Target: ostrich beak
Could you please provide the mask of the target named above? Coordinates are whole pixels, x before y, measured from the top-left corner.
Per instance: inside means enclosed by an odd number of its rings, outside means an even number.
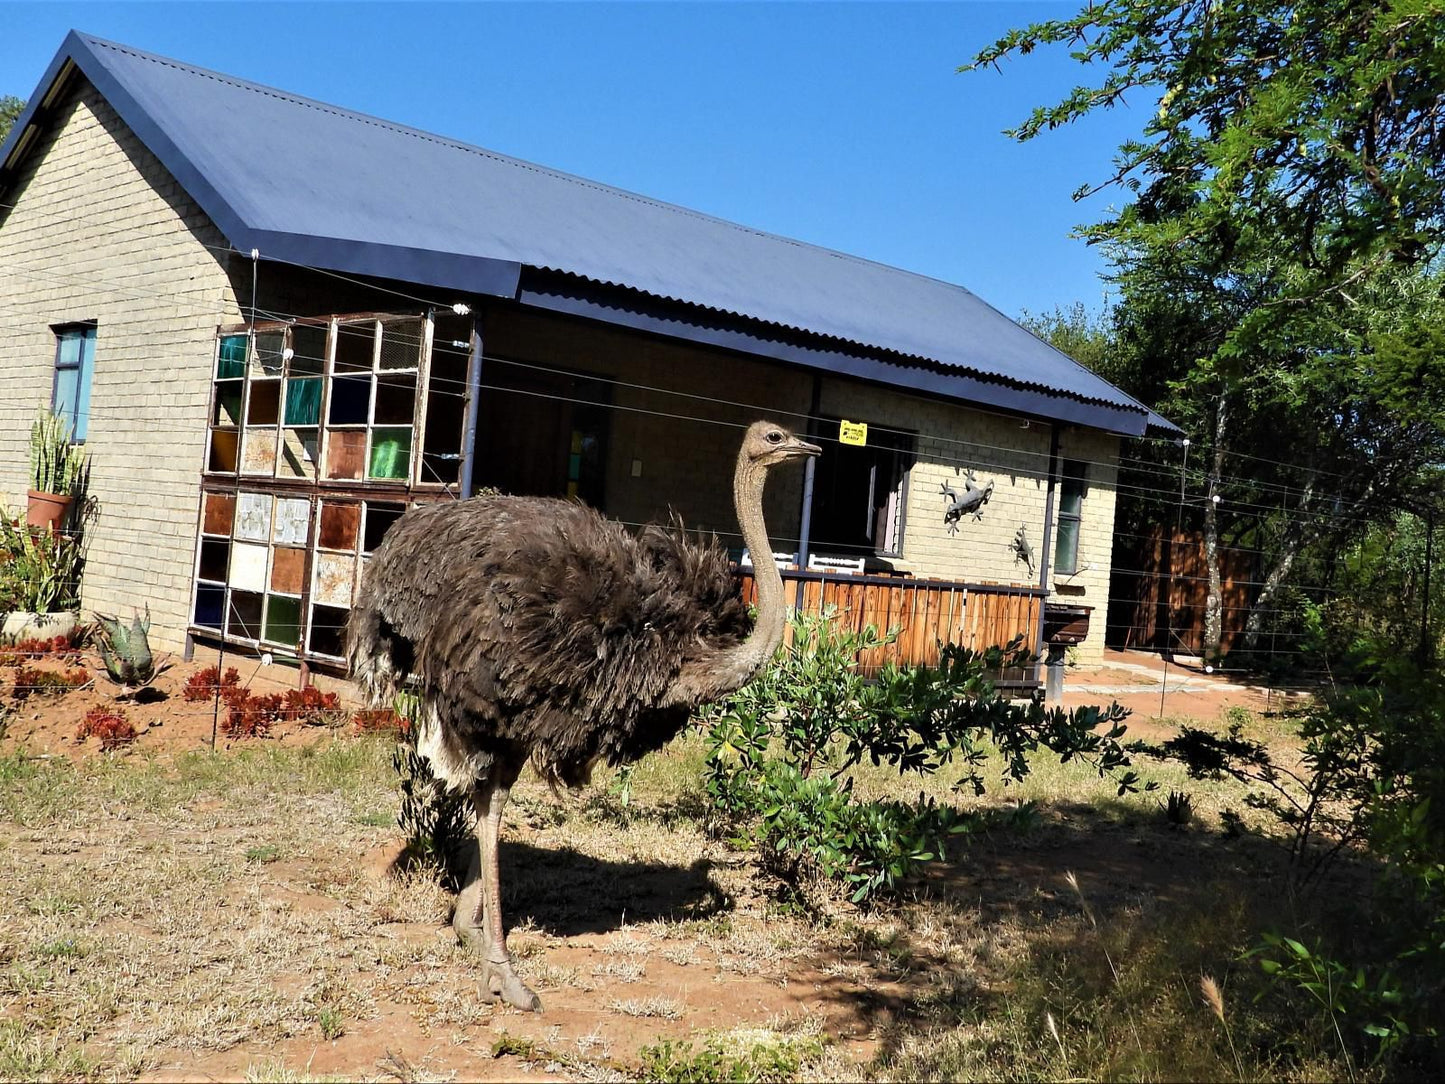
[[[794,437],[786,447],[786,453],[789,458],[820,456],[822,449],[818,446]]]

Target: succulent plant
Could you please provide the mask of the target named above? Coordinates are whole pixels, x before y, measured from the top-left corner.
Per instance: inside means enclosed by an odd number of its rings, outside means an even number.
[[[148,608],[144,618],[137,614],[128,630],[118,619],[95,613],[97,623],[96,642],[107,673],[112,681],[130,691],[146,687],[155,679],[158,671],[148,640],[150,622]]]
[[[88,458],[86,448],[72,443],[70,422],[48,410],[42,410],[37,416],[31,428],[30,452],[31,485],[38,492],[74,496],[85,485]]]

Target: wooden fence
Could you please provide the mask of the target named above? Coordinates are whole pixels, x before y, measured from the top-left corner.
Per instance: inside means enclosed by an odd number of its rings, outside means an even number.
[[[1208,596],[1208,572],[1202,534],[1156,527],[1127,546],[1116,546],[1110,589],[1107,643],[1113,647],[1197,654],[1203,653],[1205,615]],[[1220,548],[1222,587],[1222,649],[1227,652],[1238,646],[1257,591],[1258,553],[1254,550]]]
[[[872,623],[882,631],[897,628],[900,634],[892,644],[861,653],[859,663],[864,672],[875,672],[886,663],[935,665],[939,660],[941,643],[955,643],[976,650],[1005,645],[1019,635],[1032,652],[1038,635],[1040,611],[1046,591],[1036,587],[810,571],[782,570],[787,601],[805,613],[819,613],[831,607],[837,612],[834,620],[856,631]],[[1026,670],[993,675],[1001,685],[1037,685],[1032,666]],[[750,604],[756,600],[756,588],[750,572],[742,572],[744,596]]]

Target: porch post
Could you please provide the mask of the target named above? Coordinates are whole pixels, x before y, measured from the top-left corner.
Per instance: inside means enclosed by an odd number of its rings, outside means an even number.
[[[1050,423],[1051,432],[1045,509],[1043,526],[1042,549],[1040,560],[1039,587],[1046,590],[1048,586],[1052,551],[1052,538],[1059,460],[1060,437],[1058,423]],[[1040,602],[1035,635],[1035,655],[1042,657],[1045,596]]]
[[[798,550],[798,562],[801,570],[807,570],[809,557],[811,525],[811,510],[813,499],[816,458],[809,456],[804,465],[804,478],[800,516],[800,532]],[[821,375],[815,373],[813,377],[811,400],[807,422],[807,431],[810,437],[817,437],[819,428],[818,416],[821,408]],[[796,586],[794,609],[800,609],[804,598],[804,581],[800,579]]]
[[[479,309],[474,316],[472,350],[467,373],[467,398],[462,452],[460,486],[460,496],[464,499],[472,496],[474,491],[474,471],[484,349],[483,320]]]

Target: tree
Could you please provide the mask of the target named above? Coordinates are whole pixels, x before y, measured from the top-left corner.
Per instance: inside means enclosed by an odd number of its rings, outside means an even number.
[[[0,96],[0,144],[7,138],[13,125],[25,108],[26,102],[18,97],[8,96]]]
[[[1115,185],[1130,201],[1080,234],[1107,250],[1121,297],[1115,330],[1141,384],[1128,389],[1191,429],[1202,454],[1206,551],[1216,555],[1222,532],[1251,522],[1271,559],[1249,628],[1252,639],[1301,551],[1379,513],[1443,452],[1440,403],[1422,342],[1406,345],[1414,327],[1445,328],[1437,281],[1428,274],[1445,241],[1445,1],[1433,0],[1255,0],[1247,5],[1205,0],[1102,0],[1069,18],[1040,22],[1012,32],[978,53],[968,71],[1049,45],[1070,44],[1074,58],[1105,73],[1096,85],[1078,87],[1056,105],[1038,107],[1011,135],[1022,141],[1132,97],[1158,100],[1140,135],[1120,146],[1113,173],[1078,196]],[[1425,397],[1408,406],[1391,391],[1396,361],[1406,365]],[[1219,647],[1218,557],[1212,559],[1207,642]],[[1240,447],[1288,466],[1232,457]]]

